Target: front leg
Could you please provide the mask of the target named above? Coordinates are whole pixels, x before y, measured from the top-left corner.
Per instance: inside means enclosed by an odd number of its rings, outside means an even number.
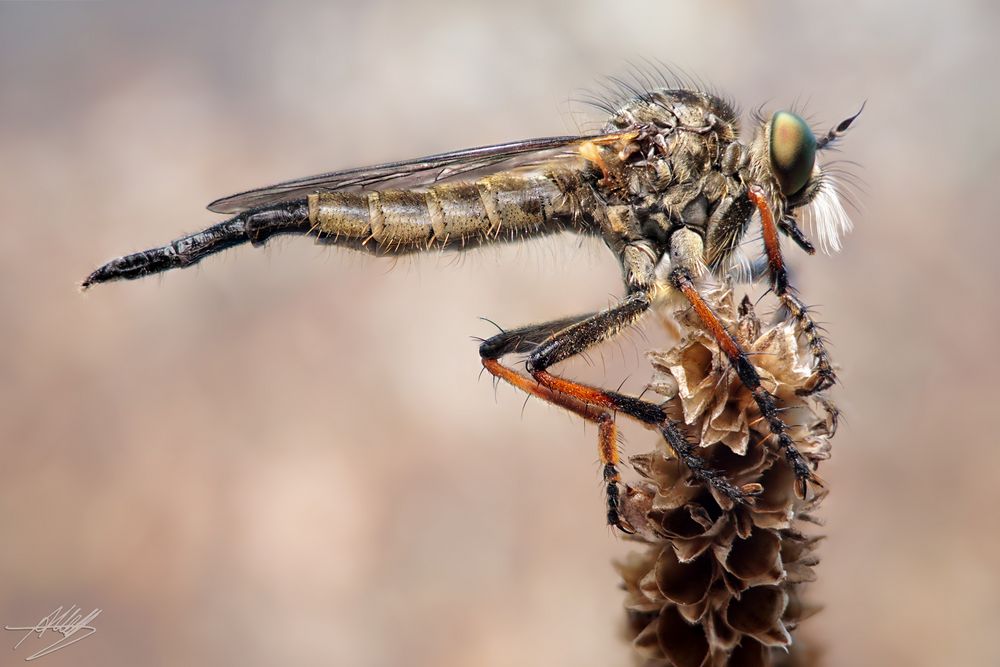
[[[796,296],[788,283],[787,274],[780,246],[778,232],[771,209],[762,190],[756,187],[751,187],[748,192],[748,197],[757,208],[760,214],[763,240],[767,257],[773,291],[795,321],[800,335],[804,336],[813,356],[815,370],[803,388],[798,389],[799,395],[810,395],[827,389],[836,383],[836,375],[818,327],[804,303]],[[797,236],[793,235],[794,240],[804,247],[812,248],[801,236],[800,230]]]

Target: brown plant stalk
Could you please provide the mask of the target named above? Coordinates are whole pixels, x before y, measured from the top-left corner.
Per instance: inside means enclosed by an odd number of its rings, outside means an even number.
[[[770,431],[749,391],[743,386],[713,338],[704,332],[691,310],[679,307],[674,315],[681,328],[681,341],[669,350],[649,354],[655,373],[650,388],[667,399],[665,406],[670,416],[684,424],[690,441],[697,444],[700,455],[737,485],[759,483],[763,491],[751,505],[736,504],[695,479],[660,440],[655,450],[629,458],[642,480],[623,497],[623,515],[638,532],[630,538],[640,547],[616,565],[625,589],[626,633],[642,664],[650,666],[703,667],[815,664],[816,654],[792,640],[799,623],[819,610],[802,599],[802,585],[815,579],[816,548],[821,537],[807,529],[826,491],[814,485],[807,500],[795,496],[795,475],[770,442]],[[813,466],[828,457],[837,421],[837,410],[824,395],[799,395],[810,376],[812,357],[789,320],[764,328],[746,297],[737,309],[732,291],[720,288],[707,294],[708,301],[750,354],[766,388],[776,396],[792,438]]]

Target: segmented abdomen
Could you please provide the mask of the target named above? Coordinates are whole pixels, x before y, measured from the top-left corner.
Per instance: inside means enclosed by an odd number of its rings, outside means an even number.
[[[500,241],[516,240],[571,229],[586,231],[577,191],[582,185],[573,170],[537,171],[501,172],[473,182],[442,183],[424,190],[391,190],[356,193],[350,192],[319,193],[308,196],[309,219],[314,234],[322,241],[348,245],[380,254],[402,254],[435,248],[467,247]]]

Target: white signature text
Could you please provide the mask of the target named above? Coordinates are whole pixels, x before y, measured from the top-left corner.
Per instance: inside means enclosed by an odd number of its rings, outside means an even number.
[[[101,613],[102,609],[96,608],[88,614],[84,615],[81,608],[75,605],[64,609],[61,605],[33,626],[20,627],[4,626],[5,631],[22,631],[26,633],[14,646],[13,650],[17,650],[26,639],[36,634],[40,640],[47,631],[51,631],[54,635],[58,635],[54,641],[24,659],[30,661],[62,649],[95,633],[97,629],[89,624]]]

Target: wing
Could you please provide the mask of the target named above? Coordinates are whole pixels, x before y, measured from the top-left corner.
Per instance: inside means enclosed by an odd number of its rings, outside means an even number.
[[[598,143],[611,142],[623,137],[624,133],[580,135],[540,138],[460,150],[409,160],[368,167],[337,171],[288,181],[239,193],[216,200],[207,206],[211,212],[235,214],[251,208],[278,203],[319,192],[357,190],[375,186],[382,188],[416,188],[460,177],[479,177],[498,171],[537,163],[575,153],[579,145],[589,141]]]

